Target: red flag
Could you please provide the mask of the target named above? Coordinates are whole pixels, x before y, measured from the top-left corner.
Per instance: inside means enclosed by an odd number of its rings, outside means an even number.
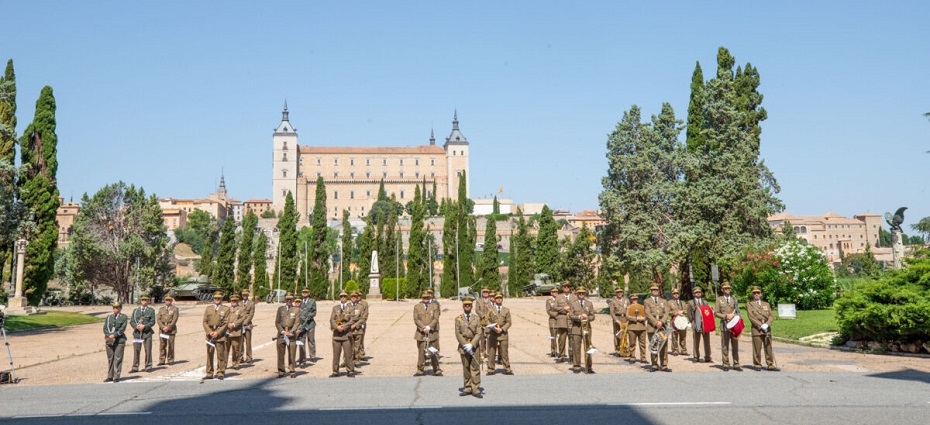
[[[705,333],[710,333],[716,330],[715,319],[713,311],[709,306],[701,305],[699,308],[702,317],[703,331]]]

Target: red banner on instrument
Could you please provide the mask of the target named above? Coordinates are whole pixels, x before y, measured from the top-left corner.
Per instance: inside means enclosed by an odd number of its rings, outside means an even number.
[[[713,311],[709,306],[702,306],[698,306],[702,317],[703,333],[710,333],[716,330],[715,319]]]

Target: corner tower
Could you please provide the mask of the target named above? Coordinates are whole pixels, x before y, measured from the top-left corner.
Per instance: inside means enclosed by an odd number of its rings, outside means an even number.
[[[281,121],[274,131],[273,136],[273,191],[272,195],[273,207],[276,213],[283,212],[287,193],[290,192],[295,199],[297,195],[298,163],[299,150],[296,130],[289,121],[289,112],[285,101]]]
[[[443,147],[446,153],[447,171],[447,192],[450,199],[457,200],[458,192],[459,178],[464,172],[466,180],[466,196],[468,196],[471,188],[470,182],[469,161],[469,143],[464,135],[460,132],[456,109],[452,122],[453,126],[452,130]]]

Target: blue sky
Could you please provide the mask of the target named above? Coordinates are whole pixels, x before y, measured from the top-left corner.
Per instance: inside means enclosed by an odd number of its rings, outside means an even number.
[[[556,208],[575,210],[595,208],[606,166],[605,139],[630,105],[639,104],[648,116],[667,101],[684,120],[694,62],[700,61],[706,76],[714,75],[717,47],[727,46],[740,64],[749,62],[759,69],[769,119],[763,123],[762,154],[780,182],[788,213],[800,214],[882,212],[908,205],[907,223],[930,214],[930,122],[922,114],[930,111],[930,2],[683,2],[550,2],[546,1],[410,2],[66,2],[1,0],[0,59],[13,58],[18,80],[19,132],[31,121],[36,98],[43,85],[53,86],[58,104],[59,184],[63,197],[78,196],[120,179],[162,196],[195,197],[212,193],[223,169],[231,195],[240,200],[271,197],[271,136],[286,98],[302,145],[425,145],[432,127],[440,141],[450,132],[453,110],[458,109],[462,131],[471,142],[472,197],[495,193],[499,187],[517,202],[545,202]]]

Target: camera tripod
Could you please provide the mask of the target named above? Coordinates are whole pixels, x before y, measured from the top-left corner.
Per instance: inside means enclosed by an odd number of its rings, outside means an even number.
[[[5,319],[4,315],[0,311],[0,335],[1,333],[7,350],[11,372],[9,383],[16,383],[19,381],[16,377],[15,368],[12,356],[9,342],[7,337],[6,330],[4,325]]]

